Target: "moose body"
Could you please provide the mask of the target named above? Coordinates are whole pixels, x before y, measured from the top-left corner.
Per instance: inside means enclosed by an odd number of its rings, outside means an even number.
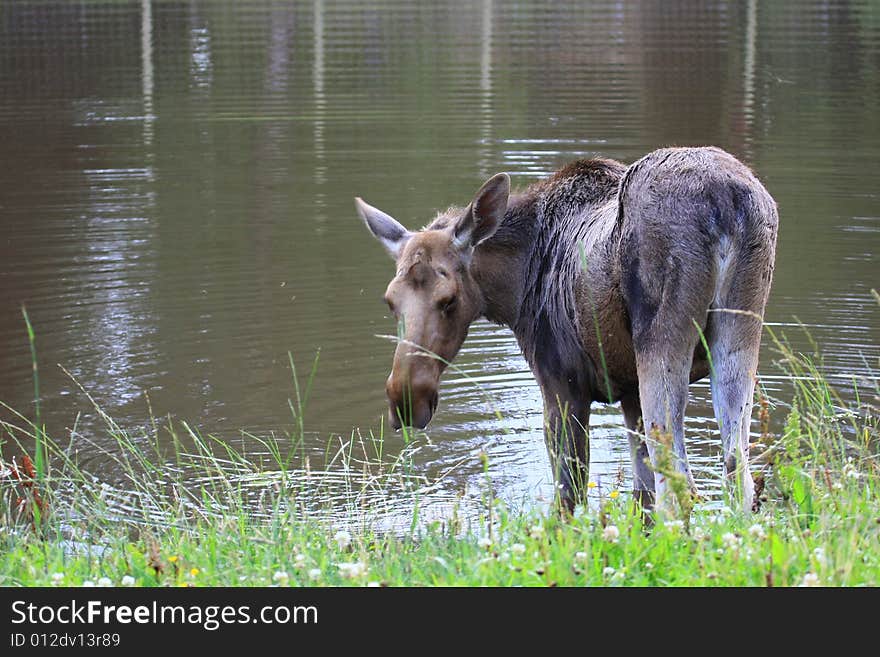
[[[675,467],[695,490],[685,451],[684,420],[689,384],[709,375],[714,410],[721,431],[724,473],[740,492],[743,508],[751,509],[755,490],[748,467],[750,421],[764,310],[772,279],[778,218],[774,200],[746,166],[718,147],[657,149],[628,167],[609,159],[578,160],[513,196],[507,174],[490,177],[466,208],[449,208],[422,230],[412,233],[388,215],[356,198],[358,213],[396,261],[397,270],[384,297],[405,327],[386,386],[391,425],[426,426],[436,407],[440,375],[459,350],[471,322],[481,316],[511,328],[543,393],[546,441],[562,504],[570,511],[585,494],[589,464],[588,427],[591,402],[621,402],[631,450],[633,493],[647,507],[666,498],[667,478],[656,471],[659,436],[670,435]]]

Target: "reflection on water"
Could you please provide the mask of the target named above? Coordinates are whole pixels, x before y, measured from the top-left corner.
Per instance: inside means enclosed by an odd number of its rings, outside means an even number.
[[[767,317],[772,330],[811,352],[801,322],[822,350],[822,368],[846,389],[854,378],[876,382],[880,320],[869,290],[877,285],[880,208],[877,186],[880,30],[876,9],[869,2],[655,2],[566,4],[539,2],[356,3],[349,2],[137,2],[5,2],[0,9],[0,222],[0,400],[31,413],[30,360],[19,306],[26,303],[36,329],[45,420],[52,433],[64,437],[78,415],[81,461],[107,480],[118,474],[99,448],[113,446],[95,413],[59,364],[122,426],[139,433],[171,417],[259,451],[247,435],[283,435],[296,425],[287,404],[295,394],[287,355],[292,354],[301,379],[321,352],[304,420],[318,454],[334,436],[350,437],[353,428],[378,434],[392,345],[378,336],[394,329],[380,300],[392,266],[356,220],[351,197],[360,195],[416,228],[451,203],[465,203],[487,175],[504,170],[523,186],[576,157],[605,156],[631,161],[660,145],[717,143],[751,164],[779,203],[781,220],[777,269]],[[484,484],[479,454],[488,453],[493,490],[511,504],[531,504],[553,495],[543,442],[540,394],[508,331],[478,321],[441,389],[441,408],[415,457],[418,475],[437,484],[437,509]],[[591,419],[593,475],[606,491],[628,477],[628,454],[618,407],[596,407]],[[718,451],[706,385],[694,385],[688,429],[698,481],[711,498],[719,489]],[[788,390],[767,340],[760,378],[770,393],[785,398]],[[401,452],[402,436],[384,436],[389,453]]]

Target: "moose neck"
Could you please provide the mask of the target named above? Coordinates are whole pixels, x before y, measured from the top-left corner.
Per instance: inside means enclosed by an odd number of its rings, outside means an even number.
[[[484,304],[484,316],[490,321],[514,328],[519,318],[524,294],[525,273],[533,253],[532,245],[538,230],[534,215],[534,200],[523,196],[512,196],[503,223],[492,237],[475,249],[471,266],[471,272],[483,298]]]
[[[559,370],[566,360],[570,367],[582,362],[582,357],[574,308],[575,287],[580,273],[576,244],[558,244],[559,217],[548,213],[545,200],[540,195],[527,193],[511,199],[504,221],[494,235],[475,250],[471,271],[484,299],[484,315],[488,320],[508,326],[513,332],[527,361],[540,380],[546,378],[540,374]]]

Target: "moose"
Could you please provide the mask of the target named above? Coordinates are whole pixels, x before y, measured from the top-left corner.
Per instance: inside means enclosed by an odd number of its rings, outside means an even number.
[[[778,219],[776,203],[750,169],[732,155],[716,147],[675,147],[653,151],[629,166],[605,158],[578,159],[519,193],[511,193],[509,175],[500,172],[486,181],[467,206],[444,210],[422,230],[410,231],[389,215],[356,197],[357,214],[396,262],[396,272],[383,298],[402,327],[386,386],[390,426],[426,427],[437,407],[440,376],[461,348],[471,323],[480,317],[510,327],[541,389],[544,403],[544,431],[561,510],[570,512],[585,499],[589,470],[588,426],[591,402],[621,403],[631,453],[633,494],[646,510],[669,503],[669,481],[656,467],[663,441],[672,445],[666,456],[696,494],[685,450],[684,423],[689,384],[709,376],[713,408],[721,433],[725,487],[747,512],[754,507],[754,484],[749,468],[749,432],[764,313],[773,275]]]

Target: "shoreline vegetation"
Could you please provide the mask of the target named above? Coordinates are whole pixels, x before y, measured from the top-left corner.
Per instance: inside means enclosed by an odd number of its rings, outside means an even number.
[[[880,388],[877,377],[854,377],[846,399],[820,372],[819,356],[796,353],[767,327],[779,365],[793,383],[788,401],[768,400],[759,389],[752,469],[761,493],[761,509],[752,514],[729,511],[737,505],[703,505],[684,499],[646,525],[626,491],[591,491],[591,503],[564,521],[551,510],[512,510],[491,495],[489,461],[483,461],[486,490],[477,508],[462,512],[455,503],[437,520],[425,516],[422,502],[436,485],[414,471],[411,456],[418,439],[411,436],[400,455],[383,454],[382,437],[353,432],[349,440],[330,445],[320,470],[297,448],[296,434],[281,442],[260,439],[266,451],[258,460],[183,423],[170,428],[174,450],[164,454],[149,435],[133,437],[94,404],[107,432],[100,442],[72,431],[67,443],[54,440],[40,426],[39,405],[33,420],[1,403],[6,420],[0,422],[0,586],[876,586],[880,585]],[[74,442],[83,441],[115,461],[122,485],[103,483],[78,464]],[[395,532],[376,521],[377,499],[412,500],[411,526]],[[302,391],[294,373],[295,399],[290,402],[297,434],[304,436],[302,417],[315,367]],[[331,520],[314,512],[316,499],[335,505]],[[35,362],[33,331],[24,313]],[[40,398],[35,364],[35,398]],[[771,431],[771,418],[783,428]]]

